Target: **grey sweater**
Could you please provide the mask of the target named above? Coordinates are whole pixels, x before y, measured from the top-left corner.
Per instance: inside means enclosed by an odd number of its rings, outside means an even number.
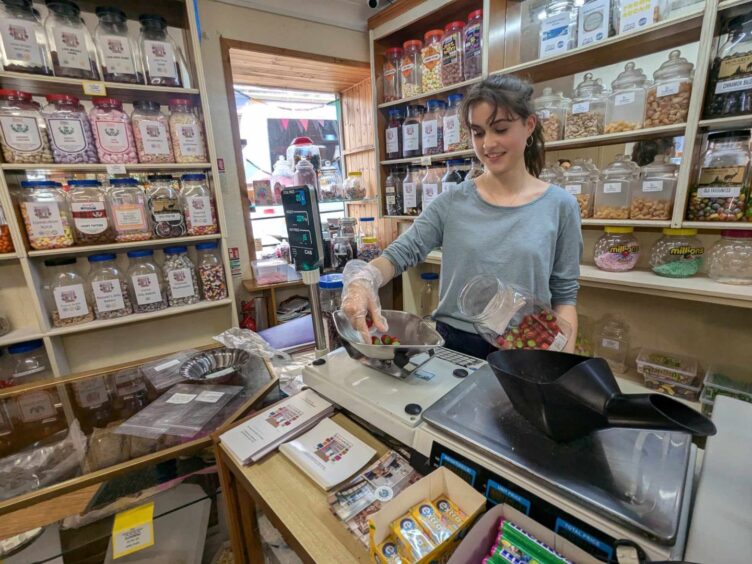
[[[423,210],[410,229],[393,242],[384,252],[399,274],[424,261],[431,250],[442,247],[442,261],[440,279],[440,300],[434,318],[461,330],[475,332],[471,322],[460,314],[457,301],[463,286],[476,274],[492,274],[504,281],[529,290],[544,305],[575,305],[577,300],[579,267],[583,247],[578,204],[574,197],[559,187],[552,185],[536,200],[518,207],[497,206],[486,202],[478,194],[473,180],[461,183],[456,189],[443,192]]]

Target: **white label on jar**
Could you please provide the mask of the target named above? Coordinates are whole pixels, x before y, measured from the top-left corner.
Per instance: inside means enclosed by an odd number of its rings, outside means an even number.
[[[158,276],[153,273],[148,274],[138,275],[132,275],[132,283],[136,299],[137,305],[146,305],[163,301],[162,295],[160,290]]]
[[[127,134],[127,124],[121,121],[115,121],[103,120],[101,121],[95,121],[95,125],[97,132],[99,143],[104,151],[111,153],[124,153],[128,151],[130,147],[129,140]]]
[[[127,38],[115,35],[103,35],[100,39],[100,47],[104,60],[102,65],[106,67],[107,73],[136,75],[130,45]]]
[[[172,212],[170,213],[155,213],[153,214],[155,222],[159,223],[162,222],[181,222],[183,216],[178,212]]]
[[[541,29],[539,57],[544,58],[556,55],[567,51],[569,47],[570,35],[570,25],[571,17],[570,12],[565,12],[546,18],[541,25]]]
[[[85,408],[95,408],[105,403],[108,399],[108,392],[103,378],[89,378],[89,379],[74,383],[73,386],[78,405]]]
[[[171,404],[180,405],[189,403],[194,400],[197,396],[196,394],[174,393],[170,398],[166,400],[166,403]]]
[[[417,191],[415,183],[403,183],[403,202],[404,212],[407,213],[412,208],[417,208]]]
[[[548,110],[537,110],[537,115],[541,120],[545,120],[550,118],[552,113]]]
[[[593,0],[580,6],[578,41],[578,47],[586,46],[604,39],[608,37],[610,18],[610,8],[611,0]]]
[[[619,26],[619,33],[622,34],[632,32],[640,29],[654,22],[654,15],[657,11],[660,0],[622,0],[621,5],[621,14]]]
[[[108,227],[108,221],[104,203],[98,202],[75,202],[71,204],[73,218],[75,227],[79,232],[90,235],[95,235],[104,232]]]
[[[423,151],[437,147],[438,139],[438,132],[437,128],[438,124],[438,120],[428,120],[422,122],[421,128],[422,130],[422,135]]]
[[[138,125],[141,137],[144,153],[152,155],[169,155],[170,149],[167,130],[164,124],[155,120],[139,120]]]
[[[425,182],[422,186],[422,204],[423,210],[437,197],[438,193],[438,184],[425,184]]]
[[[642,192],[661,192],[663,189],[663,180],[654,180],[652,181],[642,181]]]
[[[419,124],[407,124],[403,126],[403,151],[417,151],[420,147],[420,128]]]
[[[196,292],[194,287],[191,269],[187,268],[179,268],[181,269],[170,270],[167,274],[169,285],[170,285],[171,293],[173,299],[186,298],[194,296]]]
[[[399,128],[387,128],[385,136],[386,138],[386,152],[390,154],[399,153],[399,141],[398,136]]]
[[[177,79],[177,73],[176,58],[171,44],[163,41],[145,40],[144,45],[148,72],[151,77],[165,77]]]
[[[109,280],[101,280],[92,282],[92,287],[97,306],[98,312],[105,312],[121,310],[125,308],[121,285],[118,279],[111,279]]]
[[[117,231],[124,231],[143,230],[147,229],[147,225],[144,207],[138,204],[112,204],[113,220]]]
[[[680,89],[680,83],[675,82],[668,84],[660,85],[657,87],[656,96],[659,97],[663,97],[677,94]]]
[[[604,338],[601,341],[601,345],[606,348],[618,351],[620,348],[620,341]]]
[[[604,183],[603,188],[603,192],[606,194],[622,193],[622,183],[615,182],[617,183]]]
[[[30,202],[24,204],[29,219],[30,229],[32,238],[52,237],[60,237],[65,235],[64,225],[60,213],[59,207],[57,203],[36,203]]]
[[[460,128],[459,117],[455,115],[443,117],[444,132],[443,130],[444,138],[444,152],[449,151],[449,146],[458,144],[460,141]]]
[[[590,108],[590,101],[585,101],[587,102],[582,102],[576,103],[572,105],[572,114],[578,114],[588,112]]]
[[[209,391],[205,391],[200,393],[196,399],[200,402],[209,403],[216,403],[224,394],[223,392]]]
[[[456,189],[458,185],[458,183],[452,182],[442,182],[442,191],[446,191],[454,189]]]
[[[36,118],[31,117],[11,116],[2,116],[0,119],[0,125],[5,143],[11,150],[21,152],[31,152],[39,150],[42,146],[42,142]]]
[[[386,198],[386,204],[389,205],[395,205],[396,203],[396,196],[394,195],[387,195]]]
[[[628,92],[624,93],[616,94],[614,100],[614,106],[621,106],[631,104],[635,102],[636,97],[634,92]]]
[[[55,416],[56,412],[52,395],[46,391],[38,391],[21,394],[16,400],[21,416],[21,420],[25,423],[30,423],[50,418]]]
[[[75,284],[67,286],[53,288],[54,299],[59,318],[64,319],[83,316],[89,312],[86,300],[84,288],[82,284]]]
[[[78,29],[67,26],[57,26],[53,32],[59,67],[80,69],[88,71],[92,71],[86,44],[86,37],[83,31]]]
[[[580,184],[568,184],[564,186],[565,190],[570,194],[574,195],[578,195],[582,193],[582,185]]]
[[[715,94],[721,94],[743,90],[747,90],[752,89],[752,77],[745,77],[743,78],[718,81],[715,88]]]
[[[81,120],[75,119],[64,119],[51,117],[47,119],[48,128],[51,134],[51,139],[53,147],[61,152],[70,153],[78,153],[83,151],[86,146],[86,141]]]
[[[210,226],[214,225],[212,214],[211,199],[207,196],[194,196],[186,198],[188,217],[189,222],[193,228]]]
[[[741,186],[706,186],[698,188],[697,193],[700,198],[739,198],[741,191]]]
[[[33,24],[31,22],[14,18],[9,18],[0,23],[0,37],[2,41],[6,60],[12,63],[19,62],[29,66],[42,66],[42,60],[39,47],[36,41],[36,36]]]
[[[203,154],[203,149],[200,137],[200,133],[196,124],[178,124],[176,129],[178,144],[182,155],[187,156],[199,156]]]

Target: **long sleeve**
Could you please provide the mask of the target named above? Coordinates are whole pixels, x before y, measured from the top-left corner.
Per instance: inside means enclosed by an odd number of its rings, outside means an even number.
[[[552,306],[563,305],[576,305],[579,286],[578,278],[580,273],[580,265],[583,249],[580,215],[577,202],[573,198],[570,204],[565,210],[557,239],[552,271],[549,282]]]

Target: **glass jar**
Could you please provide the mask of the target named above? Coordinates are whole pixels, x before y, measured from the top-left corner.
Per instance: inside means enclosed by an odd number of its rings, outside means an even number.
[[[416,216],[420,214],[421,210],[422,197],[421,178],[421,169],[417,166],[408,166],[406,170],[406,175],[402,183],[403,191],[403,207],[404,215],[411,216]]]
[[[181,306],[200,302],[199,287],[194,264],[187,255],[187,246],[176,246],[164,248],[165,260],[163,267],[163,274],[165,279],[168,298],[170,306]]]
[[[662,64],[653,74],[654,78],[654,83],[647,92],[644,127],[653,127],[683,123],[687,120],[688,111],[692,86],[692,73],[694,65],[682,57],[680,50],[672,50],[667,61]]]
[[[554,94],[552,88],[544,87],[542,95],[538,98],[534,99],[534,105],[538,119],[542,125],[544,139],[546,142],[557,141],[563,139],[564,131],[564,126],[567,114],[571,106],[571,100],[564,97],[562,93]]]
[[[115,417],[112,411],[112,398],[106,382],[105,377],[90,377],[71,384],[76,404],[80,409],[79,417],[86,433],[95,428],[105,428]]]
[[[634,186],[631,199],[630,218],[644,220],[666,220],[671,219],[673,210],[674,196],[677,184],[678,165],[669,162],[665,155],[657,154],[651,164],[642,167],[641,179]]]
[[[597,219],[629,219],[630,197],[634,187],[638,183],[639,171],[631,166],[625,155],[617,155],[614,161],[607,166],[602,172],[602,181],[597,184],[594,201],[594,212],[593,217]]]
[[[403,54],[402,48],[396,47],[386,50],[384,62],[382,66],[383,90],[383,102],[389,102],[399,100],[401,96],[400,65]]]
[[[391,109],[389,112],[389,119],[385,131],[386,158],[390,160],[402,158],[402,128],[403,114],[401,109]]]
[[[46,0],[45,4],[49,12],[44,24],[49,43],[55,76],[89,80],[100,80],[95,47],[90,33],[82,19],[79,6],[70,0]]]
[[[196,244],[198,276],[201,288],[201,294],[206,301],[216,301],[228,298],[228,290],[226,281],[224,267],[219,252],[219,247],[218,243],[214,241]]]
[[[419,40],[410,40],[403,43],[403,54],[400,66],[400,74],[401,92],[402,98],[413,97],[420,94],[422,90],[422,81],[421,72],[422,62],[421,58],[422,42]]]
[[[407,116],[402,125],[402,158],[408,158],[421,156],[421,131],[422,112],[423,106],[417,105],[409,105],[407,108]]]
[[[307,185],[309,186],[318,192],[318,179],[316,171],[312,163],[305,157],[301,157],[297,162],[293,179],[293,184],[297,186]]]
[[[629,327],[625,321],[615,316],[608,315],[601,321],[595,344],[595,356],[602,358],[607,361],[608,365],[615,374],[622,374],[626,373],[628,368],[627,362],[630,346]]]
[[[91,299],[85,280],[76,270],[76,257],[63,257],[45,260],[44,265],[48,268],[47,281],[44,287],[48,309],[53,327],[64,327],[94,321],[94,314],[90,305]]]
[[[0,254],[13,253],[15,250],[10,230],[2,204],[0,204]]]
[[[367,237],[376,237],[375,217],[362,217],[358,219],[360,224],[360,229],[358,237],[361,240]]]
[[[358,219],[351,217],[344,217],[339,219],[339,229],[336,236],[344,236],[348,240],[352,250],[353,258],[358,258],[357,247],[357,227]]]
[[[52,75],[52,68],[47,41],[43,26],[35,15],[31,0],[17,0],[0,3],[0,59],[4,71],[34,73],[32,74]]]
[[[342,180],[336,167],[326,160],[320,172],[319,183],[319,202],[326,202],[339,201],[343,199],[343,194],[344,190]]]
[[[423,46],[421,50],[421,88],[423,93],[427,93],[442,88],[442,46],[443,32],[440,28],[425,32]]]
[[[594,263],[599,269],[610,272],[623,272],[631,270],[636,266],[640,255],[640,247],[638,239],[634,235],[634,227],[608,226],[604,228],[604,234],[596,241],[594,248]]]
[[[44,250],[69,247],[73,246],[74,240],[69,203],[60,183],[49,181],[21,181],[21,189],[19,196],[21,213],[30,245],[34,250]]]
[[[595,80],[592,73],[588,72],[581,83],[576,88],[571,110],[566,119],[565,138],[570,139],[588,137],[603,134],[607,99],[603,93],[603,87],[599,79]]]
[[[363,237],[358,249],[358,259],[368,262],[382,255],[382,250],[377,237],[370,236],[368,237]]]
[[[685,278],[693,276],[701,269],[705,249],[701,241],[696,237],[697,229],[674,229],[664,228],[662,237],[651,247],[650,265],[653,272],[661,276],[673,278]]]
[[[186,98],[174,98],[169,101],[170,116],[169,121],[169,126],[176,163],[208,163],[208,155],[203,126],[201,120],[194,109],[193,102]]]
[[[151,226],[147,209],[147,201],[144,187],[134,178],[113,178],[109,180],[110,186],[108,193],[109,206],[115,232],[115,242],[130,242],[147,240],[151,238]]]
[[[289,163],[282,155],[279,155],[277,161],[274,165],[272,173],[271,182],[273,189],[273,194],[274,200],[277,204],[281,204],[282,198],[281,200],[282,191],[285,187],[289,187],[293,185],[294,171],[290,168]]]
[[[619,0],[585,0],[580,3],[579,14],[579,21],[577,37],[577,46],[582,47],[590,45],[594,43],[602,41],[615,34],[615,29],[613,23],[616,19],[615,10],[615,5]]]
[[[612,83],[612,92],[609,96],[604,133],[614,133],[641,129],[645,112],[646,89],[644,85],[648,79],[641,69],[637,69],[634,62],[630,62],[625,65],[625,69]]]
[[[141,25],[139,43],[146,84],[155,86],[182,87],[190,88],[187,70],[187,66],[180,49],[168,33],[166,20],[159,15],[143,14],[138,17]]]
[[[343,278],[341,274],[327,274],[321,276],[319,284],[320,306],[323,319],[326,330],[327,347],[330,352],[344,346],[335,325],[333,317],[334,313],[340,309],[341,305],[341,297],[343,286]]]
[[[337,272],[342,272],[349,261],[354,259],[354,254],[351,242],[348,237],[339,235],[334,238],[333,248],[332,265]]]
[[[78,245],[91,245],[109,243],[114,242],[115,234],[113,226],[109,216],[106,193],[98,180],[68,180],[68,198],[71,210],[74,239]]]
[[[128,284],[131,292],[131,301],[134,313],[144,313],[162,310],[168,306],[164,285],[164,281],[160,270],[153,260],[153,249],[128,251],[129,266],[127,273]]]
[[[131,119],[139,163],[174,163],[175,161],[169,130],[168,117],[160,111],[160,104],[152,101],[139,100],[134,102],[134,109],[131,115]]]
[[[482,72],[482,26],[483,10],[475,10],[468,15],[467,23],[464,29],[463,44],[464,74],[464,80],[470,80],[481,76]]]
[[[431,318],[434,311],[438,308],[439,298],[439,292],[438,283],[439,275],[436,273],[422,273],[420,277],[422,281],[422,285],[420,293],[420,310],[419,315],[425,319]]]
[[[88,277],[88,281],[93,297],[94,313],[97,319],[108,319],[119,318],[133,313],[133,309],[129,295],[129,290],[125,275],[116,264],[116,255],[112,253],[90,255],[87,260],[90,264],[90,271]]]
[[[96,143],[99,160],[106,164],[125,164],[138,163],[138,157],[129,115],[124,112],[120,101],[112,98],[98,98],[92,99],[93,107],[89,114],[91,126]]]
[[[31,94],[14,90],[0,89],[0,144],[5,162],[30,164],[39,163],[53,163],[53,157],[49,144],[46,124],[38,104],[32,100]]]
[[[752,284],[752,231],[736,230],[722,230],[721,238],[710,250],[708,260],[708,274],[710,278],[720,283],[736,285],[747,285]]]
[[[321,164],[319,147],[309,137],[296,137],[288,147],[286,156],[291,166],[296,169],[298,162],[303,158],[307,159],[313,166],[317,172],[320,168]]]
[[[577,46],[578,16],[578,10],[574,0],[547,0],[545,11],[541,24],[538,58],[546,58],[558,55],[572,49]]]
[[[84,108],[76,97],[59,94],[53,94],[46,97],[48,104],[41,112],[45,119],[54,161],[55,163],[70,164],[98,163],[96,145],[88,118]]]
[[[219,231],[217,219],[215,202],[205,174],[201,173],[182,174],[181,181],[182,187],[180,193],[182,208],[186,224],[186,233],[192,236],[213,234]]]
[[[464,166],[465,161],[454,159],[452,160],[448,160],[446,164],[446,170],[443,176],[442,176],[439,188],[439,192],[442,192],[458,188],[464,179],[459,169]]]
[[[731,19],[726,25],[726,39],[718,48],[710,73],[705,111],[707,117],[721,117],[752,113],[752,71],[750,55],[752,51],[752,16],[744,15]]]
[[[154,175],[148,177],[149,187],[147,191],[147,201],[154,238],[169,238],[186,236],[186,224],[176,179],[169,175]]]
[[[422,155],[440,154],[443,150],[443,115],[446,108],[446,103],[441,100],[431,99],[427,101],[427,113],[422,117],[421,126]]]
[[[553,163],[546,163],[545,167],[543,168],[538,176],[539,179],[550,184],[558,186],[564,186],[564,169],[557,164]]]
[[[442,43],[441,81],[444,86],[455,84],[463,81],[464,75],[464,65],[463,60],[464,52],[464,48],[463,44],[465,23],[461,21],[455,21],[445,25]]]
[[[633,32],[663,20],[669,17],[671,8],[669,0],[652,0],[650,3],[643,0],[618,0],[616,12],[616,20],[615,27],[620,35]]]
[[[712,133],[708,135],[708,145],[704,155],[697,183],[691,190],[686,216],[687,220],[733,222],[742,221],[748,197],[749,185],[750,151],[749,146],[750,130],[735,131]],[[751,213],[747,211],[749,219]]]
[[[403,207],[402,200],[403,196],[402,189],[402,179],[404,176],[404,170],[393,167],[385,181],[385,194],[386,214],[390,216],[398,216],[403,214]]]
[[[345,200],[353,201],[366,199],[366,187],[363,181],[361,172],[355,171],[349,173],[344,185],[344,194]]]
[[[44,347],[43,341],[40,339],[10,345],[7,349],[8,355],[6,367],[11,378],[10,385],[15,385],[40,381],[53,377]]]
[[[427,167],[424,175],[421,180],[421,209],[425,210],[432,201],[439,195],[441,183],[441,177],[438,173],[436,168],[432,167]]]
[[[575,159],[571,167],[563,172],[563,186],[565,190],[576,198],[580,209],[580,214],[582,219],[592,218],[594,200],[595,184],[594,184],[591,171],[587,168],[583,159]]]
[[[110,6],[105,7],[99,6],[95,11],[98,18],[98,23],[94,34],[97,51],[102,68],[103,80],[110,82],[138,84],[143,84],[143,73],[137,45],[129,36],[127,18],[125,12],[118,8]]]
[[[456,151],[467,150],[469,146],[469,136],[468,132],[461,122],[460,117],[460,106],[463,99],[463,94],[450,94],[447,98],[448,103],[443,118],[444,152],[452,152]]]

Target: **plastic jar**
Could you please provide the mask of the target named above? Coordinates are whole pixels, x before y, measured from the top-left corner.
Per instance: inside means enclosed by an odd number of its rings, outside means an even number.
[[[586,167],[583,159],[576,159],[570,168],[565,170],[563,174],[564,189],[569,193],[575,196],[579,206],[581,219],[592,218],[595,187],[592,176],[591,171]]]
[[[653,74],[655,84],[648,89],[647,94],[644,127],[653,127],[683,123],[687,120],[692,84],[691,76],[694,65],[681,56],[680,50],[674,50],[670,52],[668,60],[661,65]]]
[[[43,341],[40,339],[10,345],[7,350],[8,356],[6,367],[11,377],[12,385],[16,385],[44,380],[53,377],[44,347]]]
[[[312,187],[318,192],[318,177],[315,169],[312,163],[305,157],[301,157],[295,166],[295,172],[293,178],[293,184],[297,186],[306,185]]]
[[[558,186],[564,186],[564,169],[557,164],[553,164],[548,161],[538,176],[539,179],[550,184]]]
[[[186,225],[186,233],[192,236],[213,234],[218,232],[218,226],[214,199],[205,174],[201,173],[189,173],[181,176],[182,186],[180,194]]]
[[[616,20],[615,27],[620,35],[633,32],[663,20],[669,16],[671,8],[671,3],[666,1],[646,2],[643,0],[616,0]]]
[[[320,170],[321,165],[320,150],[318,146],[308,137],[296,137],[288,147],[286,154],[288,161],[294,169],[303,157],[307,159],[313,166],[316,171]]]
[[[109,243],[115,241],[115,234],[112,222],[109,217],[106,193],[98,180],[69,180],[68,185],[68,198],[71,210],[74,239],[78,245],[89,245]]]
[[[163,272],[166,283],[167,294],[170,306],[179,306],[193,304],[200,301],[199,287],[194,264],[187,255],[187,246],[176,246],[164,248],[165,260],[163,267]]]
[[[441,80],[444,87],[464,81],[464,65],[463,61],[464,51],[463,43],[465,23],[461,21],[455,21],[445,25],[442,43]]]
[[[205,300],[214,301],[225,299],[228,297],[228,292],[224,269],[219,252],[219,246],[217,242],[212,241],[196,244],[198,277],[200,282],[201,290],[201,294]]]
[[[572,49],[577,46],[578,19],[578,7],[574,0],[547,0],[541,24],[538,57],[542,59],[558,55]]]
[[[366,188],[362,178],[362,173],[356,171],[349,173],[344,185],[344,194],[345,200],[353,201],[358,200],[362,200],[366,198]]]
[[[625,321],[619,318],[608,315],[600,322],[600,328],[596,336],[595,349],[595,356],[605,359],[614,373],[622,374],[628,371],[627,360],[630,347],[629,327]]]
[[[421,176],[421,168],[417,166],[408,166],[406,170],[406,175],[402,183],[403,193],[403,207],[404,215],[413,216],[419,215],[421,211],[422,199]]]
[[[646,91],[644,86],[648,78],[641,69],[637,69],[634,62],[630,62],[625,65],[625,69],[612,83],[612,92],[609,96],[604,133],[614,133],[634,130],[642,128],[643,118],[645,113]]]
[[[368,262],[382,255],[382,250],[377,237],[371,237],[363,237],[359,246],[358,253],[358,259]]]
[[[121,9],[110,6],[104,7],[100,6],[96,8],[95,12],[98,18],[98,23],[94,34],[97,51],[102,68],[103,80],[110,82],[140,84],[144,83],[141,62],[138,56],[138,49],[134,41],[129,38],[126,14]]]
[[[15,250],[10,230],[2,204],[0,204],[0,254],[12,253]]]
[[[347,236],[337,235],[334,239],[333,247],[332,264],[333,268],[338,272],[342,272],[349,261],[354,259],[355,257],[351,241]]]
[[[274,197],[274,201],[279,204],[281,203],[281,198],[282,190],[286,187],[293,186],[293,180],[294,172],[290,167],[288,161],[280,154],[277,161],[274,165],[272,173],[271,181]]]
[[[49,181],[21,181],[22,189],[19,196],[21,213],[30,245],[34,250],[43,250],[70,247],[74,244],[74,240],[69,203],[60,183]]]
[[[134,313],[144,313],[162,310],[168,306],[161,270],[155,264],[153,258],[153,250],[146,249],[130,251],[126,254],[129,260],[129,267],[127,271],[127,276]]]
[[[90,305],[90,295],[85,280],[76,270],[76,257],[63,257],[45,260],[44,265],[48,268],[47,281],[44,287],[47,300],[47,304],[53,327],[62,327],[89,322],[94,319],[94,314]]]
[[[571,100],[564,97],[562,93],[554,94],[552,88],[544,87],[542,95],[538,98],[534,99],[534,105],[538,119],[542,127],[545,142],[556,141],[563,139],[564,131],[564,126],[567,114],[571,106]]]
[[[455,189],[463,182],[463,178],[459,168],[464,166],[464,161],[460,159],[454,159],[452,160],[448,160],[446,164],[446,170],[444,174],[441,178],[439,192]]]
[[[752,70],[748,67],[752,50],[752,16],[744,15],[731,19],[726,25],[726,39],[718,48],[710,73],[705,112],[707,117],[718,117],[752,113],[752,85],[750,81]]]
[[[439,154],[443,152],[443,115],[446,108],[446,104],[443,100],[431,99],[427,101],[427,113],[422,117],[421,126],[421,136],[422,154],[425,155]]]
[[[42,114],[45,119],[54,161],[56,163],[69,164],[98,163],[96,145],[85,110],[76,97],[59,94],[47,95],[48,105],[42,110]]]
[[[442,88],[442,40],[444,35],[442,30],[438,29],[434,29],[425,33],[423,45],[421,52],[421,86],[423,94]]]
[[[468,15],[467,23],[464,29],[463,45],[464,73],[464,80],[470,80],[481,76],[482,72],[482,20],[483,14],[482,10],[475,10]]]
[[[388,111],[389,119],[385,131],[386,159],[400,159],[402,156],[402,128],[403,114],[401,109],[392,109]]]
[[[748,199],[750,158],[749,142],[750,130],[735,131],[712,133],[708,135],[708,145],[704,155],[697,183],[691,190],[686,216],[687,220],[735,222],[743,220],[745,207]],[[750,212],[746,211],[749,218]]]
[[[385,196],[386,214],[390,216],[398,216],[403,214],[403,209],[402,200],[403,196],[402,189],[402,180],[404,176],[404,171],[398,168],[392,167],[385,181]]]
[[[96,143],[99,160],[106,164],[123,164],[138,163],[138,157],[129,115],[124,112],[120,101],[112,98],[93,98],[93,107],[89,114],[91,126]]]
[[[325,161],[324,166],[321,168],[319,180],[319,202],[329,202],[342,200],[344,191],[343,183],[337,168],[329,161]]]
[[[752,231],[736,230],[725,230],[720,233],[722,238],[711,248],[708,258],[708,274],[710,278],[720,283],[736,285],[747,285],[752,284]]]
[[[21,72],[46,75],[52,75],[52,67],[44,28],[35,14],[31,0],[19,0],[0,3],[0,60],[4,71]]]
[[[142,185],[134,178],[113,178],[109,180],[110,187],[107,193],[111,215],[115,232],[115,241],[120,242],[130,242],[147,240],[151,238],[151,227],[148,214],[146,193]]]
[[[32,100],[31,94],[14,90],[0,89],[0,144],[5,162],[30,164],[39,163],[53,163],[53,157],[49,144],[46,125],[38,104]]]
[[[116,264],[116,255],[112,253],[91,255],[87,259],[90,264],[90,272],[88,276],[88,281],[93,297],[94,312],[97,319],[110,319],[122,317],[133,313],[133,309],[129,295],[129,290],[125,275]]]
[[[154,175],[148,177],[149,185],[147,192],[147,201],[153,232],[155,238],[170,238],[186,236],[186,224],[176,179],[169,175]]]
[[[169,130],[168,117],[160,111],[160,104],[152,101],[139,100],[134,102],[134,109],[131,115],[131,119],[139,163],[171,163],[175,161]]]
[[[465,127],[463,127],[460,118],[460,106],[463,99],[463,94],[452,94],[447,97],[448,104],[443,117],[444,152],[451,152],[469,149],[469,134]]]
[[[397,47],[386,49],[384,62],[382,66],[383,90],[383,102],[389,102],[399,100],[401,96],[400,65],[403,54],[402,48]]]
[[[631,270],[636,266],[640,255],[640,247],[638,239],[634,235],[634,229],[629,227],[606,226],[603,234],[594,245],[594,262],[599,269],[610,272],[623,272]]]
[[[677,185],[677,177],[678,165],[671,164],[665,155],[655,155],[653,162],[646,166],[642,167],[641,179],[634,186],[631,199],[630,214],[630,219],[651,220],[670,220],[672,216],[675,189]]]
[[[441,177],[436,168],[432,167],[427,167],[426,171],[421,180],[421,209],[425,210],[430,203],[439,195],[441,184]]]
[[[362,240],[363,238],[370,237],[376,237],[375,217],[360,217],[359,219],[360,229],[358,237]]]
[[[170,116],[169,125],[175,159],[175,163],[203,163],[208,162],[208,156],[202,122],[195,111],[192,101],[186,98],[174,98],[169,101]]]
[[[146,83],[155,86],[182,87],[180,86],[190,87],[190,84],[183,84],[182,75],[187,73],[187,66],[179,48],[166,30],[167,26],[166,20],[162,16],[150,14],[143,14],[138,17],[141,25],[139,43]]]
[[[603,87],[599,79],[595,80],[592,73],[588,72],[581,83],[576,88],[571,110],[566,119],[565,138],[570,139],[599,135],[603,133],[607,99],[603,94]]]
[[[422,42],[419,40],[408,40],[403,45],[403,54],[400,66],[400,71],[401,93],[403,98],[416,96],[422,92],[422,83],[421,72],[422,62],[421,58]]]
[[[697,229],[673,229],[665,228],[662,236],[653,246],[651,250],[650,263],[653,272],[662,276],[674,278],[686,278],[694,275],[701,269],[705,248],[697,236]]]
[[[326,330],[327,347],[329,351],[333,351],[343,346],[343,344],[336,328],[333,318],[334,313],[340,309],[341,305],[341,295],[343,287],[343,278],[342,274],[328,274],[321,276],[319,284],[320,307]]]
[[[420,293],[420,315],[424,318],[430,318],[438,306],[439,298],[439,290],[438,285],[439,275],[436,273],[422,273],[420,277],[422,281],[422,285]]]
[[[632,167],[625,155],[617,155],[614,161],[607,166],[602,172],[602,181],[597,184],[594,201],[594,212],[593,217],[597,219],[629,219],[630,197],[634,187],[638,182],[639,170]]]
[[[407,116],[402,125],[402,158],[417,157],[421,155],[421,131],[422,112],[423,106],[417,105],[409,105],[407,108]]]
[[[49,13],[45,21],[45,28],[49,43],[55,76],[91,80],[100,80],[95,47],[90,33],[81,17],[79,6],[70,0],[45,0]]]

